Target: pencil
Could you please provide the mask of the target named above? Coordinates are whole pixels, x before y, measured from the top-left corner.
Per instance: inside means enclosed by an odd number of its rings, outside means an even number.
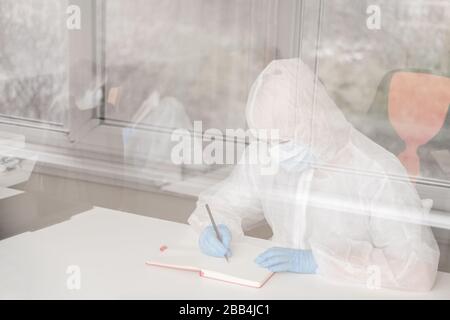
[[[212,213],[208,204],[205,204],[205,206],[206,208],[210,219],[214,230],[216,234],[217,239],[223,244],[223,241],[219,231],[212,215]],[[225,258],[228,263],[229,261],[227,256],[225,253],[224,258]]]

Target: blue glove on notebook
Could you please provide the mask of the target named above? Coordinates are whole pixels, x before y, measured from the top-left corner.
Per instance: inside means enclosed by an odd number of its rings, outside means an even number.
[[[273,272],[291,272],[307,274],[316,273],[317,265],[312,254],[312,250],[305,250],[273,247],[260,254],[255,260],[256,263],[262,267],[266,268]]]
[[[231,233],[229,229],[224,225],[218,225],[218,229],[220,234],[222,238],[222,243],[218,240],[215,232],[213,227],[209,226],[204,229],[200,235],[199,242],[199,246],[202,252],[207,255],[215,257],[225,257],[223,256],[231,257],[231,252],[229,248],[231,240]]]

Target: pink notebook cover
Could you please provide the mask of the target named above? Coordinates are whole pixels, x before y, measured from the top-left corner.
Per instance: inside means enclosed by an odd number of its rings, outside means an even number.
[[[205,257],[203,254],[199,253],[197,249],[176,247],[174,251],[168,249],[167,245],[162,245],[159,249],[159,253],[152,259],[146,262],[147,265],[178,270],[196,272],[202,277],[233,284],[255,288],[260,288],[272,277],[273,273],[256,265],[252,256],[262,249],[250,244],[240,243],[235,249],[235,254],[232,259],[230,265],[226,264],[228,269],[224,269],[221,260],[218,264],[214,258]],[[192,262],[198,266],[188,266]]]
[[[261,284],[257,286],[249,285],[237,282],[230,281],[215,277],[207,276],[203,270],[193,267],[192,268],[186,267],[180,267],[162,264],[161,264],[154,262],[149,261],[145,263],[148,264],[146,265],[171,269],[185,271],[196,272],[200,275],[198,276],[205,278],[219,281],[232,284],[239,285],[247,287],[256,288],[260,288],[264,286],[267,282],[273,275],[275,273],[271,273]]]

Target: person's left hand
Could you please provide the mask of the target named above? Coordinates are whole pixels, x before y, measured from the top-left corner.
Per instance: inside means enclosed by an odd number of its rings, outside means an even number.
[[[260,254],[255,260],[256,263],[262,267],[266,268],[273,272],[291,272],[307,274],[311,274],[316,273],[317,265],[312,254],[311,250],[292,249],[288,248],[273,247]]]

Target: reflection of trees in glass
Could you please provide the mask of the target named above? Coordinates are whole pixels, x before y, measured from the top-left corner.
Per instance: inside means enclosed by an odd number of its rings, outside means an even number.
[[[1,0],[0,6],[0,113],[11,116],[17,116],[56,122],[62,122],[63,112],[65,107],[66,79],[67,37],[64,23],[65,15],[65,1],[53,0]]]
[[[402,1],[377,0],[373,1],[334,0],[326,1],[320,55],[320,77],[338,105],[355,125],[372,139],[396,155],[403,150],[404,144],[394,130],[388,118],[387,99],[390,87],[390,79],[394,70],[428,71],[435,74],[450,76],[450,28],[448,24],[450,13],[450,2],[430,0]],[[421,170],[422,176],[443,179],[449,178],[438,166],[431,156],[429,151],[433,149],[436,141],[448,143],[448,132],[445,128],[442,134],[419,150],[422,165]],[[381,30],[377,31],[366,29],[366,9],[369,4],[379,5],[381,9]]]
[[[357,111],[366,111],[372,103],[378,84],[389,71],[405,68],[423,69],[442,74],[449,74],[450,28],[447,23],[450,13],[450,3],[446,1],[425,0],[415,1],[391,1],[387,0],[367,1],[337,0],[335,1],[326,1],[323,26],[322,45],[320,54],[320,76],[341,108],[348,112]],[[377,31],[366,29],[366,9],[369,4],[379,5],[382,13],[381,30]]]

